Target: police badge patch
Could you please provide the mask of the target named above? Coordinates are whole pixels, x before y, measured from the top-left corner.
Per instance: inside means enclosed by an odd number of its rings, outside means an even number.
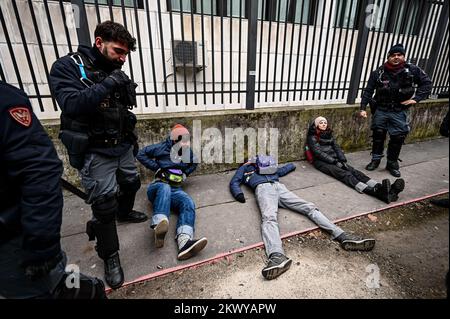
[[[30,110],[28,108],[21,106],[17,106],[10,109],[9,108],[9,112],[13,119],[23,126],[28,127],[31,125],[32,119]]]

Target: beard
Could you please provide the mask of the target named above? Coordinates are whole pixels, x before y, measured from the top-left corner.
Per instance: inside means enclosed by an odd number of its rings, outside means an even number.
[[[106,47],[104,47],[102,51],[103,56],[107,59],[114,69],[121,69],[123,65],[125,63],[119,60],[113,60],[109,57],[108,52]]]

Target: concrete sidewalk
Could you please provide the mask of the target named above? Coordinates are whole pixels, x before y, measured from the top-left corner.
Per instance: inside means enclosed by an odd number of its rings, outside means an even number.
[[[138,224],[119,224],[120,254],[126,282],[136,281],[166,273],[194,263],[198,263],[233,251],[261,244],[260,225],[260,214],[252,191],[243,185],[247,202],[242,204],[234,200],[229,191],[229,182],[233,175],[235,171],[223,173],[197,176],[188,179],[185,189],[193,198],[197,206],[196,237],[208,237],[208,245],[198,256],[182,262],[177,260],[177,250],[175,236],[176,215],[171,216],[169,232],[166,237],[165,246],[159,249],[154,248],[153,232],[149,227],[149,222]],[[354,190],[318,171],[307,162],[296,162],[297,170],[279,180],[292,191],[301,197],[316,204],[324,214],[334,221],[341,220],[394,205],[447,191],[449,187],[449,153],[448,138],[405,145],[402,151],[401,173],[406,183],[406,187],[398,202],[388,205],[370,196],[358,193]],[[62,245],[68,256],[68,263],[77,264],[83,273],[103,278],[103,262],[98,258],[94,248],[94,242],[89,242],[85,230],[85,226],[91,215],[90,207],[75,195],[67,195],[65,199],[62,233]],[[301,232],[315,226],[305,216],[280,208],[279,222],[282,235]],[[369,151],[346,154],[350,164],[378,181],[384,178],[395,179],[384,169],[385,159],[376,172],[368,172],[363,169],[370,159]],[[135,209],[143,211],[151,216],[151,207],[146,197],[146,184],[137,194]]]

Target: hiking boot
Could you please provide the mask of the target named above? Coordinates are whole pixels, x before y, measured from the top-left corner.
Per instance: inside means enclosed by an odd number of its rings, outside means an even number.
[[[116,252],[104,260],[105,274],[105,280],[110,287],[114,289],[116,289],[120,287],[124,282],[124,275],[123,270],[120,263],[119,254],[120,253]]]
[[[381,160],[376,160],[372,159],[370,163],[365,167],[367,171],[372,171],[379,167]]]
[[[148,217],[144,213],[133,210],[132,211],[125,215],[120,215],[120,213],[117,217],[117,219],[120,223],[121,222],[139,223],[147,221]]]
[[[338,241],[341,245],[341,246],[344,250],[351,251],[369,251],[373,249],[375,245],[375,239],[367,238],[366,239],[350,234],[348,234],[344,232],[334,240]]]
[[[271,280],[276,278],[285,272],[289,269],[292,263],[292,260],[286,256],[280,253],[273,253],[269,255],[269,260],[266,266],[262,269],[262,274],[267,280]]]
[[[184,260],[188,259],[192,257],[202,250],[206,245],[207,244],[207,240],[204,236],[203,238],[196,240],[188,240],[184,246],[179,250],[178,256],[178,260]]]
[[[388,160],[387,163],[386,168],[390,173],[392,176],[396,177],[400,177],[401,175],[400,171],[399,170],[399,165],[398,161],[392,161]]]
[[[373,187],[369,187],[369,186],[364,189],[363,192],[367,194],[375,197],[383,201],[388,204],[392,201],[391,194],[391,185],[389,180],[388,179],[384,179],[381,184],[379,183],[377,184]]]
[[[155,242],[155,246],[156,248],[160,248],[164,246],[164,242],[165,236],[168,231],[169,224],[168,220],[164,219],[162,221],[158,223],[154,229]]]
[[[394,180],[396,181],[391,185],[390,195],[392,203],[393,202],[398,200],[398,194],[403,191],[405,187],[405,183],[403,179],[399,178],[401,179]]]

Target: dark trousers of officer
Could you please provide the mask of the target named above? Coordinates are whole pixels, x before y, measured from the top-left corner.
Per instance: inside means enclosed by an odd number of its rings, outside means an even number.
[[[347,165],[347,169],[341,168],[334,164],[330,164],[323,161],[318,160],[314,160],[314,165],[317,169],[326,174],[333,177],[338,180],[351,187],[361,192],[366,186],[366,185],[373,186],[374,183],[369,183],[369,181],[372,181],[371,178],[366,175],[365,174],[349,165]]]
[[[389,134],[389,141],[387,151],[387,157],[388,163],[398,164],[398,160],[401,149],[406,137],[410,130],[409,121],[409,111],[407,110],[396,111],[377,108],[376,112],[373,114],[371,128],[373,132],[372,157],[372,160],[380,160],[384,155],[384,143],[388,132]]]
[[[85,189],[88,196],[86,203],[91,204],[94,218],[87,224],[87,231],[90,240],[97,239],[97,252],[100,258],[106,259],[119,250],[119,243],[115,219],[123,214],[126,215],[132,210],[134,204],[135,196],[141,185],[134,158],[131,146],[126,153],[119,157],[106,157],[98,154],[90,153],[86,154],[84,166],[80,171],[82,184]]]
[[[13,238],[4,243],[0,244],[0,298],[17,299],[40,298],[50,298],[54,290],[65,274],[65,270],[67,259],[63,251],[63,258],[53,270],[47,275],[33,281],[25,275],[25,270],[22,264],[27,254],[22,247],[23,236],[20,235]]]

